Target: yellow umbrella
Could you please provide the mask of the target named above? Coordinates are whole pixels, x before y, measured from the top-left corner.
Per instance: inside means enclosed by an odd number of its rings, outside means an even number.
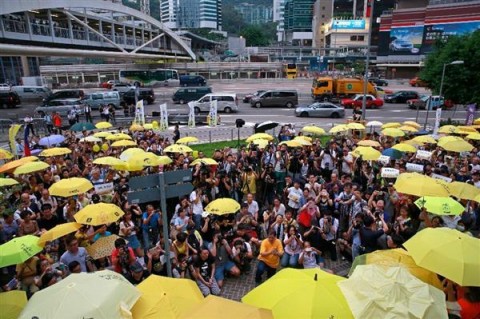
[[[112,124],[108,122],[99,122],[94,126],[98,129],[106,129],[112,127]]]
[[[365,126],[359,123],[351,122],[352,123],[348,123],[347,126],[349,129],[356,130],[365,130]]]
[[[392,148],[402,152],[415,153],[417,150],[414,146],[407,144],[404,143],[401,143],[394,145]]]
[[[111,144],[111,147],[124,147],[137,146],[137,143],[135,141],[129,140],[120,140]]]
[[[273,136],[270,135],[266,133],[257,133],[250,136],[246,139],[246,142],[250,143],[251,142],[254,140],[259,139],[264,139],[270,141],[274,139]]]
[[[107,224],[116,222],[120,217],[124,215],[123,210],[119,207],[113,204],[101,203],[87,205],[74,215],[76,221],[81,224],[85,224],[95,226]]]
[[[361,265],[357,267],[350,278],[339,283],[338,285],[343,293],[355,318],[417,318],[419,319],[428,318],[448,319],[446,307],[445,298],[443,291],[427,284],[418,279],[411,274],[404,267],[395,267],[383,268],[373,264],[371,265]]]
[[[480,118],[476,118],[478,119],[475,119],[473,123],[476,125],[480,125]]]
[[[399,129],[405,132],[418,132],[418,129],[412,126],[406,125],[404,125],[398,128]]]
[[[10,159],[13,158],[13,154],[10,152],[6,150],[2,149],[0,149],[0,160]]]
[[[106,140],[116,141],[119,140],[132,140],[132,137],[130,135],[123,133],[117,133],[115,134],[111,134],[107,136],[106,135]]]
[[[476,140],[480,140],[480,133],[471,133],[465,137],[467,138],[465,139]]]
[[[79,140],[81,141],[79,142],[87,142],[94,143],[103,141],[98,137],[92,136],[88,136]]]
[[[44,162],[40,161],[35,161],[33,162],[25,163],[14,170],[14,175],[29,174],[35,172],[42,171],[50,167],[50,165]]]
[[[173,161],[170,157],[166,156],[158,156],[156,160],[156,165],[168,165],[172,163]]]
[[[480,195],[480,189],[479,189],[473,185],[467,183],[454,181],[456,182],[449,183],[450,194],[459,199],[474,200],[476,196]]]
[[[189,147],[184,145],[178,144],[174,144],[167,147],[162,151],[165,153],[184,153],[193,152],[193,150]]]
[[[124,161],[128,161],[130,157],[131,157],[136,154],[140,153],[144,153],[145,152],[143,149],[139,148],[130,148],[125,150],[119,155],[120,159]]]
[[[457,140],[451,139],[443,139],[441,138],[438,143],[437,145],[448,151],[457,152],[457,153],[464,152],[470,152],[475,147],[462,139]]]
[[[52,241],[56,239],[76,231],[82,227],[82,225],[78,223],[74,222],[68,222],[70,223],[60,224],[45,232],[41,235],[39,240],[38,243],[40,245],[44,244],[49,241]]]
[[[26,163],[38,160],[38,158],[34,156],[27,156],[29,157],[24,157],[20,159],[9,162],[5,164],[0,167],[0,173],[3,173],[9,171],[22,165]]]
[[[15,179],[9,178],[0,178],[0,187],[12,186],[15,185],[20,184]]]
[[[383,129],[392,128],[398,128],[402,126],[402,124],[397,122],[391,122],[389,123],[384,124],[380,127]]]
[[[297,140],[287,140],[289,141],[284,141],[278,144],[281,145],[285,145],[289,147],[301,147],[302,145],[302,143]]]
[[[478,132],[474,127],[470,126],[457,126],[455,131],[454,133],[462,132],[458,134],[474,133],[478,133]]]
[[[269,141],[264,139],[255,139],[257,140],[253,140],[250,144],[251,145],[255,145],[259,147],[260,149],[264,149],[269,143]]]
[[[240,205],[236,200],[229,198],[221,198],[215,200],[211,202],[205,207],[205,211],[209,213],[211,213],[215,215],[223,215],[227,214],[236,213],[239,209],[240,211]]]
[[[438,133],[449,134],[454,133],[456,129],[456,127],[452,125],[444,125],[439,128]]]
[[[326,134],[325,130],[324,129],[319,127],[313,126],[309,125],[311,126],[306,126],[302,128],[302,131],[308,133],[314,134],[315,135],[322,135]]]
[[[136,287],[141,292],[141,296],[132,309],[133,319],[155,319],[159,318],[166,319],[176,319],[189,312],[190,309],[195,308],[203,302],[203,295],[194,281],[187,279],[180,279],[154,275],[151,275]]]
[[[395,188],[398,192],[411,195],[420,196],[418,197],[424,196],[447,197],[450,195],[448,184],[438,179],[434,179],[430,177],[416,173],[401,173],[397,179],[394,185]]]
[[[480,240],[474,237],[446,227],[438,228],[426,228],[418,232],[403,245],[415,261],[420,266],[438,274],[462,286],[480,286],[480,276],[478,271],[480,268],[480,260],[479,256],[480,248]]]
[[[175,142],[177,143],[175,144],[186,144],[196,142],[197,142],[200,140],[196,137],[192,136],[188,136],[186,137],[181,138]]]
[[[48,157],[59,156],[69,154],[72,152],[70,149],[63,147],[54,147],[56,148],[52,148],[44,150],[38,155],[44,157]]]
[[[382,145],[378,142],[373,140],[363,140],[357,143],[358,146],[368,146],[375,147],[379,147]]]
[[[128,159],[127,163],[132,166],[136,167],[145,166],[156,166],[160,165],[159,162],[159,157],[155,154],[151,152],[141,152],[136,154],[135,154]]]
[[[457,216],[461,214],[465,211],[465,207],[460,203],[454,199],[450,197],[435,197],[425,196],[418,199],[414,202],[417,207],[421,209],[424,208],[430,213],[437,215],[449,216],[453,215],[457,215]]]
[[[142,126],[137,124],[132,124],[129,129],[129,130],[133,132],[138,131],[143,131],[146,129]]]
[[[111,256],[112,252],[115,248],[115,241],[119,238],[121,238],[117,235],[113,234],[111,235],[102,237],[98,239],[92,244],[86,247],[87,252],[89,256],[96,260],[105,257],[107,257]]]
[[[62,179],[50,186],[49,191],[52,196],[67,197],[74,196],[82,193],[86,193],[88,191],[93,188],[93,184],[87,179],[83,178],[79,178],[73,177],[74,178]]]
[[[420,135],[422,136],[417,136],[412,139],[414,141],[424,144],[435,144],[438,142],[430,135]]]
[[[424,143],[416,141],[412,139],[413,140],[408,140],[401,142],[404,144],[410,145],[416,147],[423,145]]]
[[[439,289],[443,289],[443,286],[436,273],[427,270],[417,265],[413,259],[408,253],[407,251],[401,248],[395,248],[397,249],[378,250],[374,252],[357,256],[352,265],[349,272],[348,277],[352,275],[357,266],[362,265],[374,264],[385,268],[399,266],[403,267],[409,271],[413,275],[424,282],[433,286]]]
[[[341,277],[330,274],[318,268],[310,269],[302,269],[284,268],[264,283],[254,289],[242,298],[242,302],[254,306],[272,310],[275,319],[308,318],[340,318],[345,319],[354,318],[343,295],[337,285],[345,279]]]
[[[361,156],[363,160],[378,160],[378,159],[382,154],[377,150],[369,146],[359,146],[352,151],[351,154],[356,157],[360,157]]]
[[[0,309],[2,309],[1,319],[17,319],[25,306],[26,306],[27,302],[27,296],[25,291],[19,290],[11,290],[11,291],[0,293]]]
[[[121,165],[125,163],[125,162],[117,158],[110,156],[106,156],[104,157],[100,157],[94,160],[93,163],[99,165],[107,165],[111,166],[116,165]]]
[[[313,140],[313,138],[308,136],[302,135],[298,135],[300,136],[296,136],[295,139],[303,139],[309,142],[312,142]]]
[[[313,144],[307,140],[306,140],[302,138],[301,138],[296,137],[292,140],[298,142],[303,146],[310,146]]]
[[[119,171],[125,171],[134,172],[141,171],[143,170],[145,166],[136,164],[135,163],[131,164],[132,163],[124,162],[126,163],[115,165],[113,165],[112,168]]]
[[[133,306],[140,296],[140,292],[131,284],[121,276],[114,272],[110,271],[101,271],[93,273],[74,273],[53,285],[39,291],[34,294],[20,315],[19,319],[43,318],[84,318],[107,319],[117,318],[122,319],[131,318],[130,310]]]
[[[350,129],[344,124],[340,124],[335,126],[329,130],[329,133],[336,134],[334,133],[339,133],[348,131]]]
[[[383,135],[393,137],[401,137],[405,135],[404,131],[401,130],[397,128],[385,128],[387,129],[383,129],[381,132]]]
[[[420,129],[421,127],[421,125],[416,122],[412,121],[404,121],[403,124],[404,125],[415,127],[415,128]]]
[[[98,132],[93,134],[94,137],[103,138],[105,138],[111,135],[114,135],[110,132],[102,131],[103,132]]]
[[[194,160],[190,165],[190,166],[194,166],[200,163],[202,163],[206,165],[218,165],[218,162],[211,158],[201,158]]]
[[[148,130],[152,130],[153,128],[153,124],[151,123],[145,123],[143,126],[144,128]]]
[[[230,313],[233,318],[240,319],[273,319],[272,310],[261,309],[257,307],[220,297],[209,295],[200,303],[191,308],[179,318],[183,319],[198,318],[209,318],[216,319],[225,318],[226,312]]]

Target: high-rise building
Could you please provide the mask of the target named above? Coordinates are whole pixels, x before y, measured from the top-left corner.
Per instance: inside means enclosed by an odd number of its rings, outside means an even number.
[[[285,41],[284,24],[284,16],[285,4],[286,0],[273,0],[273,20],[274,22],[278,22],[277,29],[277,40],[280,41]]]
[[[315,0],[286,0],[284,7],[284,15],[283,15],[285,39],[293,44],[306,45],[311,45],[312,39],[312,31],[313,9]]]
[[[177,19],[177,28],[205,28],[217,30],[221,30],[222,22],[221,0],[179,0],[178,4]]]
[[[160,21],[165,24],[168,28],[172,29],[176,29],[177,27],[177,18],[178,4],[178,0],[160,0]]]
[[[239,12],[246,23],[251,24],[261,24],[271,22],[273,21],[273,6],[257,5],[249,3],[241,3],[234,6],[235,10]]]

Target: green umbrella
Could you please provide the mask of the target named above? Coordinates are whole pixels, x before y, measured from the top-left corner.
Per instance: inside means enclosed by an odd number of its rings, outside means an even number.
[[[43,248],[38,245],[39,237],[31,235],[25,235],[27,236],[17,237],[0,246],[0,268],[6,266],[18,264],[23,262],[43,250]]]
[[[70,130],[73,131],[74,131],[93,130],[97,128],[95,126],[93,123],[87,122],[79,122],[70,127]]]
[[[438,215],[459,215],[465,211],[465,207],[451,197],[437,197],[425,196],[418,199],[415,203],[419,208],[425,207],[428,212]]]

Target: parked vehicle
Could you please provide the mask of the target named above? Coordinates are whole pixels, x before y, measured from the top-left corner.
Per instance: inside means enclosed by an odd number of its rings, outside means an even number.
[[[20,104],[21,104],[21,100],[17,93],[5,90],[0,90],[0,107],[5,108],[13,108]]]
[[[179,79],[180,81],[180,86],[206,86],[207,82],[205,78],[203,76],[197,75],[181,75]]]
[[[46,98],[52,94],[52,92],[49,88],[42,86],[13,86],[11,90],[15,92],[24,100],[42,100]]]
[[[417,99],[419,98],[419,94],[417,92],[413,91],[397,91],[396,93],[392,94],[388,94],[384,96],[384,102],[387,103],[406,103],[408,100],[413,99]]]
[[[100,87],[103,88],[107,89],[111,89],[113,85],[120,84],[121,84],[121,81],[117,80],[109,80],[109,81],[101,83]]]
[[[376,86],[388,86],[389,83],[386,80],[378,78],[372,78],[374,77],[370,78],[369,77],[369,82],[373,83]]]
[[[380,96],[387,94],[393,94],[394,92],[393,90],[382,88],[384,87],[375,86],[375,90],[377,91],[377,95]]]
[[[66,89],[68,90],[63,90],[57,91],[52,94],[46,98],[46,99],[42,102],[47,103],[52,100],[65,99],[82,99],[85,95],[84,91],[80,89]]]
[[[134,90],[137,88],[133,85],[125,83],[118,83],[112,85],[112,89],[113,91],[117,91],[121,94],[123,94],[129,91]]]
[[[255,97],[252,97],[250,103],[252,107],[260,108],[261,107],[285,107],[290,108],[295,107],[298,103],[298,96],[297,91],[293,90],[268,90]]]
[[[148,104],[152,104],[155,100],[155,95],[153,89],[149,88],[140,88],[138,92],[138,100],[143,100]],[[123,100],[128,104],[134,104],[135,102],[135,90],[131,90],[123,94]]]
[[[42,118],[46,114],[50,114],[54,111],[58,113],[62,116],[66,117],[73,108],[79,114],[84,114],[84,109],[85,105],[83,104],[82,99],[74,98],[70,99],[62,99],[52,100],[45,104],[36,108],[35,113],[39,114]]]
[[[245,95],[244,99],[243,97],[243,102],[246,103],[250,103],[250,102],[253,97],[257,97],[258,96],[262,93],[266,91],[264,90],[257,90],[256,92]]]
[[[120,104],[121,100],[119,92],[111,91],[104,91],[102,92],[97,92],[85,95],[83,99],[83,104],[89,105],[93,111],[99,109],[101,105],[108,106],[112,106],[116,109],[120,109]]]
[[[362,107],[363,103],[363,94],[358,94],[360,95],[356,95],[353,99],[342,99],[341,101],[341,105],[346,108],[353,108],[358,106]],[[371,95],[366,95],[366,107],[369,108],[380,108],[382,107],[384,103],[382,99],[376,98],[375,96]]]
[[[412,51],[414,48],[414,46],[412,42],[406,40],[396,39],[389,44],[390,51]]]
[[[173,95],[172,98],[173,102],[183,104],[187,103],[191,101],[195,101],[207,94],[212,93],[212,89],[209,87],[190,87],[186,88],[181,88],[176,91]]]
[[[418,77],[413,77],[409,82],[409,84],[413,87],[426,87],[429,85],[424,81],[422,80]]]
[[[217,110],[220,112],[230,113],[233,112],[238,112],[238,99],[236,93],[209,93],[204,96],[200,99],[194,102],[194,107],[195,113],[206,112],[210,112],[210,104],[212,100],[217,100]]]
[[[317,117],[338,118],[343,118],[345,115],[345,109],[332,103],[328,102],[316,102],[312,104],[307,106],[300,106],[295,109],[295,115],[298,117]]]
[[[431,104],[429,105],[431,110],[436,110],[438,107],[443,108],[450,108],[454,105],[452,101],[448,100],[444,100],[444,97],[439,96],[435,96],[423,95],[420,98],[416,99],[412,99],[407,101],[407,106],[411,109],[422,109],[422,110],[426,109],[426,108],[429,102]]]
[[[313,80],[313,82],[311,90],[312,98],[316,100],[327,101],[332,101],[355,96],[357,94],[363,94],[364,90],[364,80],[361,78],[342,78],[320,77]],[[370,94],[376,97],[377,93],[373,84],[369,82],[367,84],[367,94]]]

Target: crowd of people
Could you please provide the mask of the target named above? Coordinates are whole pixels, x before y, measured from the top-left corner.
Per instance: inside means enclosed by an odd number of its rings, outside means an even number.
[[[0,244],[19,236],[39,235],[62,223],[75,221],[74,214],[91,203],[107,202],[117,204],[125,214],[115,223],[93,227],[85,224],[76,232],[45,244],[44,250],[21,264],[2,268],[0,272],[0,290],[23,289],[30,295],[53,284],[72,273],[111,269],[123,274],[132,284],[138,284],[150,274],[166,275],[170,270],[175,278],[189,278],[195,281],[204,295],[220,295],[226,280],[253,272],[257,284],[274,275],[280,267],[317,268],[332,272],[327,266],[338,259],[353,261],[359,255],[383,249],[401,248],[404,242],[426,227],[448,227],[477,236],[480,229],[479,205],[473,201],[459,200],[466,208],[462,214],[455,216],[433,215],[415,205],[416,197],[396,192],[395,179],[381,178],[381,167],[391,167],[405,173],[408,163],[423,165],[425,175],[435,174],[480,187],[480,156],[478,148],[464,154],[446,152],[434,144],[425,144],[418,147],[433,153],[429,160],[415,158],[415,154],[405,153],[398,159],[392,159],[387,163],[368,161],[351,155],[360,139],[378,141],[382,151],[409,137],[393,138],[375,133],[332,136],[328,139],[313,138],[311,146],[293,147],[271,141],[263,148],[253,144],[215,150],[211,156],[219,165],[199,164],[191,168],[190,163],[196,158],[206,158],[204,153],[162,153],[171,142],[169,138],[150,130],[129,132],[140,148],[148,152],[172,157],[172,164],[131,172],[116,170],[108,166],[94,164],[92,160],[105,156],[119,157],[122,149],[94,147],[94,143],[80,142],[81,138],[94,133],[85,131],[78,135],[68,130],[63,132],[66,139],[63,144],[73,152],[67,155],[43,158],[50,166],[44,171],[16,177],[8,171],[5,175],[18,179],[20,185],[4,190],[1,209]],[[180,169],[191,169],[194,189],[191,194],[169,202],[167,212],[160,212],[157,198],[147,205],[129,204],[127,197],[130,177]],[[85,177],[95,185],[112,182],[114,187],[110,194],[97,194],[94,189],[84,194],[67,198],[50,196],[48,188],[60,180],[72,177]],[[457,314],[465,318],[479,318],[480,287],[458,287],[456,298],[462,307]],[[101,238],[113,234],[118,235],[111,256],[95,260],[88,255],[87,248]],[[220,216],[205,212],[205,206],[218,198],[232,198],[240,203],[240,211]],[[288,140],[298,133],[286,126],[277,140]],[[167,215],[169,233],[166,237],[162,231],[162,213]],[[29,148],[40,147],[37,136],[32,136]],[[167,270],[167,257],[171,260],[172,269]],[[165,253],[166,241],[170,244],[170,253]]]

